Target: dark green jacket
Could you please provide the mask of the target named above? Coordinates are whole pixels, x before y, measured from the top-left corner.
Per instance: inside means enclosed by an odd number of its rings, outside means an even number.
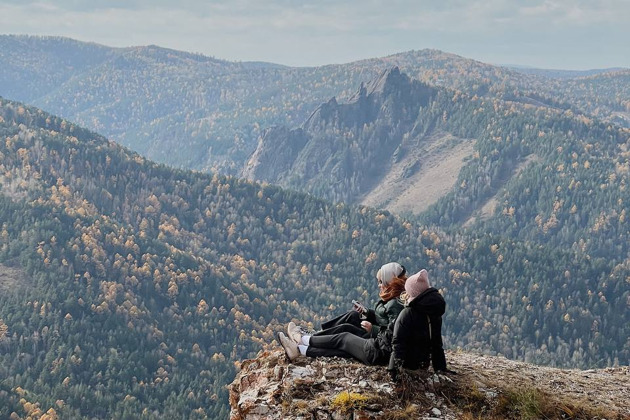
[[[391,322],[392,328],[398,316],[404,307],[403,302],[397,298],[395,298],[386,302],[382,300],[379,300],[374,309],[368,309],[366,316],[368,321],[372,324],[372,328],[370,336],[374,338],[377,336],[381,328],[387,328]]]

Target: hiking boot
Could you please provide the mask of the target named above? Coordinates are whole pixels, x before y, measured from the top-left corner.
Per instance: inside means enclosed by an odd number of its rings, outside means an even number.
[[[278,332],[276,337],[278,341],[284,349],[287,357],[289,361],[293,361],[298,358],[300,354],[297,343],[290,339],[284,334],[282,332]]]
[[[299,344],[303,343],[301,341],[303,335],[303,330],[299,327],[293,322],[290,322],[287,327],[287,334],[290,339],[292,339],[295,343]]]
[[[302,336],[307,335],[311,336],[318,332],[311,328],[306,328],[302,326],[297,326],[298,330]]]

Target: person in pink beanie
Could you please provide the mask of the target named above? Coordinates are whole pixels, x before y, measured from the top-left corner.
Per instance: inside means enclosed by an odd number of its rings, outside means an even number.
[[[420,368],[427,369],[431,363],[435,372],[451,372],[447,368],[441,333],[442,316],[445,312],[445,301],[437,289],[431,287],[427,270],[423,269],[408,278],[405,284],[406,298],[406,305],[398,317],[394,326],[391,355],[388,370],[395,381],[401,368],[415,370]]]
[[[422,269],[422,270],[408,278],[405,284],[405,290],[407,294],[407,304],[427,290],[431,287],[428,277],[428,273],[426,269]]]

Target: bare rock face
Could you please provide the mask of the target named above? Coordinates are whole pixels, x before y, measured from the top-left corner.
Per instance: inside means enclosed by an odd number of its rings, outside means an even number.
[[[308,140],[307,136],[302,129],[290,130],[284,127],[274,127],[267,130],[259,142],[259,146],[250,158],[242,172],[243,176],[248,179],[266,181],[274,181],[290,168],[293,163],[296,159]],[[272,139],[268,145],[265,142],[267,138]]]
[[[450,368],[458,374],[436,374],[430,370],[424,371],[404,372],[398,384],[391,381],[384,367],[365,366],[351,359],[325,358],[314,359],[302,358],[290,364],[282,351],[263,351],[254,359],[244,361],[238,374],[230,387],[231,420],[294,419],[439,419],[484,418],[492,419],[521,418],[630,419],[630,374],[627,367],[583,371],[565,370],[535,366],[502,358],[464,353],[446,353]]]
[[[332,201],[360,202],[362,196],[380,188],[380,183],[403,155],[413,157],[405,166],[413,166],[418,160],[418,155],[410,152],[426,149],[431,142],[427,133],[432,131],[430,124],[421,122],[424,111],[438,94],[438,90],[408,77],[396,67],[385,71],[376,79],[366,84],[362,84],[356,93],[347,101],[340,103],[334,98],[320,105],[303,124],[300,128],[290,130],[284,127],[273,127],[265,132],[241,173],[244,178],[272,183],[285,187],[307,192]],[[391,197],[383,197],[378,205],[386,204]],[[471,142],[458,138],[454,143]]]

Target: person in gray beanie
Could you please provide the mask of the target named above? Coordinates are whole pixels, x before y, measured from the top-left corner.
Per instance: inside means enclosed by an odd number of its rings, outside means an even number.
[[[376,277],[379,288],[379,300],[376,304],[374,309],[368,309],[356,301],[353,305],[353,309],[347,312],[321,324],[321,330],[310,334],[314,336],[332,335],[344,332],[348,332],[363,338],[374,338],[378,337],[380,330],[386,328],[391,324],[392,326],[405,304],[400,297],[404,290],[407,277],[405,267],[396,262],[391,262],[382,266],[376,273]],[[287,336],[293,339],[296,343],[300,342],[301,337],[307,333],[306,331],[291,321],[287,327]]]
[[[284,349],[288,359],[293,361],[302,355],[309,357],[335,356],[340,357],[352,357],[368,365],[385,365],[395,382],[402,367],[414,370],[421,368],[426,369],[432,363],[435,372],[446,372],[455,373],[446,369],[446,361],[443,348],[441,333],[442,316],[445,311],[445,301],[438,291],[430,285],[427,271],[423,269],[407,279],[404,287],[405,293],[406,305],[394,323],[385,328],[381,328],[376,338],[364,338],[348,332],[319,336],[303,334],[296,340],[289,338],[281,332],[276,337]]]

